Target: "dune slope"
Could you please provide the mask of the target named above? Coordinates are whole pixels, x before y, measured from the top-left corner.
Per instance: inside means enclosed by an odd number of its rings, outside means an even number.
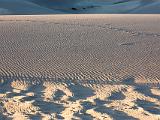
[[[159,4],[160,6],[160,0],[0,0],[0,12],[1,16],[3,13],[4,15],[9,14],[22,14],[20,15],[29,14],[63,14],[92,14],[105,13],[116,14],[125,13],[132,14],[130,13],[142,14],[140,13],[147,14],[158,14],[160,13],[160,9]]]

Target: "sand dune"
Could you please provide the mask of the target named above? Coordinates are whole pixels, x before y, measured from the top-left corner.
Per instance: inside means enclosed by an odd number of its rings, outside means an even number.
[[[0,0],[0,14],[47,14],[62,13],[59,11],[53,10],[39,5],[29,1],[25,0]]]
[[[79,119],[90,120],[92,119],[109,120],[113,119],[118,120],[132,120],[141,119],[156,120],[160,119],[160,63],[160,29],[159,25],[160,15],[51,15],[49,16],[0,16],[0,119],[8,119],[21,120],[26,119],[37,120],[41,119],[45,120],[56,119]]]
[[[0,14],[22,14],[20,15],[29,14],[85,14],[108,13],[112,13],[110,14],[117,13],[134,13],[138,14],[142,13],[149,14],[159,14],[160,12],[160,0],[0,0]]]

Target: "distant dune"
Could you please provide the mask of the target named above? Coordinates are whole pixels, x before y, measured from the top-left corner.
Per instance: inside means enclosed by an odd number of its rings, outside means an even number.
[[[0,16],[0,119],[3,120],[41,120],[62,119],[69,120],[73,119],[80,120],[138,120],[160,120],[160,29],[159,25],[160,15],[120,15],[71,15],[23,16]]]
[[[77,14],[92,13],[94,14],[99,13],[143,13],[147,14],[147,13],[151,14],[155,14],[160,13],[160,0],[0,0],[0,14],[46,14],[62,14],[79,13]]]

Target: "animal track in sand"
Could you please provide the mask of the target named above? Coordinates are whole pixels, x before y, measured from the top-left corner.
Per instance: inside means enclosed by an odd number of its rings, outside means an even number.
[[[65,25],[69,26],[67,25],[71,26],[69,25],[74,26],[89,27],[96,27],[101,29],[105,29],[112,30],[118,32],[124,32],[128,34],[131,34],[133,36],[139,36],[137,37],[143,36],[141,37],[145,36],[158,37],[158,38],[160,37],[160,33],[153,33],[138,31],[131,30],[123,27],[115,27],[111,24],[100,25],[90,24],[77,24],[79,23],[75,24],[67,23],[62,22],[64,23],[56,22],[41,21],[37,20],[39,21],[33,20],[0,20],[0,22],[30,22],[37,23],[48,24],[61,25]],[[133,43],[129,43],[126,45],[130,45]]]
[[[132,42],[130,43],[122,43],[119,45],[124,46],[131,46],[136,44]]]

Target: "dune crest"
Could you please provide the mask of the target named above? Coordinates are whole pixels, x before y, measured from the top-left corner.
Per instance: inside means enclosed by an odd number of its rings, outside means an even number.
[[[15,1],[9,0],[0,0],[0,14],[2,15],[4,14],[9,15],[13,14],[16,15],[18,14],[22,15],[26,14],[25,15],[49,14],[107,14],[105,13],[112,14],[125,14],[123,13],[134,14],[159,14],[160,12],[160,0],[13,0]]]

